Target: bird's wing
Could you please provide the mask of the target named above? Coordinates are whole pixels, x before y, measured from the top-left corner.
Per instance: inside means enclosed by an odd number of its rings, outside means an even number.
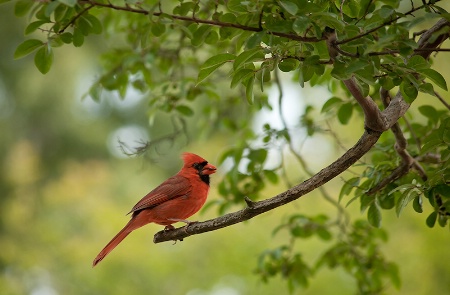
[[[149,208],[155,207],[156,206],[171,199],[183,196],[188,194],[191,190],[191,185],[187,178],[179,175],[175,175],[167,180],[157,187],[150,192],[139,201],[132,209],[128,214],[134,212]]]

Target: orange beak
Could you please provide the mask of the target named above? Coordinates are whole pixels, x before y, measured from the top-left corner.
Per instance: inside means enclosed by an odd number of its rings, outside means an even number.
[[[216,167],[210,164],[208,164],[204,166],[202,170],[202,174],[207,175],[209,175],[215,173],[217,169]]]

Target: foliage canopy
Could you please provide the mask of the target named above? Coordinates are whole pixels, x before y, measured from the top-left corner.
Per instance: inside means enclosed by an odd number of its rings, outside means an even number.
[[[29,38],[17,46],[14,57],[21,58],[34,53],[34,64],[41,73],[48,73],[54,63],[62,62],[54,53],[70,45],[83,47],[91,35],[106,35],[113,45],[101,56],[102,72],[86,94],[99,102],[110,92],[116,92],[125,100],[131,88],[144,94],[148,100],[148,117],[150,124],[157,124],[156,117],[162,113],[170,115],[173,130],[130,152],[150,154],[164,144],[177,142],[181,137],[202,138],[223,132],[232,136],[234,144],[221,153],[220,163],[228,163],[230,167],[218,185],[218,191],[223,198],[209,205],[217,207],[222,215],[238,205],[247,207],[213,221],[196,224],[183,236],[183,230],[157,234],[155,240],[162,241],[217,229],[251,218],[297,199],[315,189],[319,189],[325,200],[337,208],[333,214],[294,214],[275,228],[274,234],[287,233],[289,237],[285,243],[260,255],[256,271],[265,282],[278,274],[285,278],[291,291],[300,286],[305,287],[318,269],[341,267],[355,278],[360,293],[371,294],[382,293],[387,280],[399,289],[400,283],[397,266],[385,258],[378,246],[388,238],[381,228],[382,210],[394,210],[398,216],[410,205],[418,213],[425,213],[424,222],[430,227],[449,226],[450,206],[450,122],[448,96],[440,93],[448,90],[441,65],[432,61],[435,56],[449,54],[445,45],[450,33],[450,14],[445,4],[438,1],[365,0],[361,1],[298,0],[222,1],[136,1],[78,0],[36,1],[19,0],[15,2],[15,16],[28,16],[30,20],[24,32]],[[310,168],[310,161],[302,155],[297,133],[306,132],[306,137],[330,135],[339,146],[339,127],[348,126],[361,134],[360,140],[329,166],[317,173]],[[332,94],[318,111],[311,105],[296,111],[299,117],[297,126],[289,126],[281,108],[284,96],[281,72],[287,73],[302,87],[326,87]],[[266,94],[270,86],[278,89],[277,103],[282,127],[267,121],[261,131],[251,128],[254,115],[260,110],[273,108]],[[307,263],[293,244],[314,235],[330,245],[313,266]],[[351,167],[357,171],[353,176],[347,175],[338,195],[329,193],[323,185]],[[260,201],[268,184],[284,182],[288,190],[273,198]],[[358,201],[361,212],[367,212],[367,221],[351,221],[346,206]],[[301,167],[307,181],[289,178],[290,161]],[[278,165],[270,165],[270,153],[278,153]],[[424,202],[429,202],[431,210],[424,210]],[[353,127],[361,122],[357,118],[364,118],[364,125]]]

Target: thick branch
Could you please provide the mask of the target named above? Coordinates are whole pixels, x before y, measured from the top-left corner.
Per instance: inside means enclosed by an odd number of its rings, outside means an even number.
[[[302,183],[274,197],[261,201],[252,203],[252,206],[233,213],[230,213],[220,217],[203,222],[194,223],[174,230],[166,231],[161,231],[155,234],[154,241],[156,243],[173,240],[181,240],[189,236],[216,230],[222,228],[251,219],[256,216],[296,200],[301,197],[324,184],[346,170],[370,150],[377,141],[381,134],[380,132],[373,132],[369,133],[366,131],[357,143],[342,156],[330,165]]]
[[[385,131],[385,123],[380,110],[375,102],[369,97],[364,97],[356,82],[353,77],[343,81],[347,88],[356,100],[362,109],[364,113],[365,123],[365,127],[375,131],[379,131],[381,132]]]

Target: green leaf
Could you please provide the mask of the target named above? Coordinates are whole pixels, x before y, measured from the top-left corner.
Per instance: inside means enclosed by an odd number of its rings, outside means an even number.
[[[50,69],[53,61],[53,52],[51,47],[47,45],[41,48],[37,51],[34,59],[35,65],[42,74],[46,74]]]
[[[202,45],[205,41],[206,38],[212,29],[212,26],[208,25],[201,25],[194,33],[191,42],[193,46],[198,46]]]
[[[339,119],[340,123],[344,125],[348,123],[352,115],[353,110],[353,106],[351,102],[349,102],[340,106],[340,107],[337,113],[338,121]]]
[[[2,4],[10,1],[12,0],[0,0],[0,4]]]
[[[99,19],[93,15],[91,14],[85,14],[83,17],[89,22],[91,26],[90,31],[91,33],[96,34],[101,34],[103,30],[102,25]]]
[[[264,58],[264,54],[261,48],[255,48],[243,52],[237,56],[233,65],[233,69],[237,70],[249,63],[262,60]]]
[[[14,59],[19,59],[31,53],[37,49],[43,46],[44,46],[44,42],[41,41],[36,39],[29,39],[20,44],[15,51],[14,55]]]
[[[236,87],[239,83],[239,82],[244,81],[254,74],[254,70],[252,69],[241,69],[235,72],[234,73],[230,86],[232,88]]]
[[[437,111],[433,106],[429,105],[423,105],[418,108],[419,112],[426,117],[432,121],[436,123],[439,119],[439,115]]]
[[[76,27],[81,31],[84,36],[88,36],[91,31],[92,28],[90,23],[82,16],[83,17],[79,17],[76,22]]]
[[[345,181],[345,182],[342,187],[339,196],[338,201],[341,202],[342,198],[345,196],[350,194],[354,187],[358,185],[359,183],[360,178],[359,177],[355,177]]]
[[[307,30],[310,26],[311,22],[310,18],[309,18],[305,16],[298,16],[295,20],[292,27],[293,31],[299,35],[303,35]]]
[[[430,66],[428,62],[422,56],[418,55],[414,55],[408,60],[407,65],[409,67],[417,71],[418,71],[430,68]]]
[[[197,80],[197,85],[200,83],[213,73],[214,71],[227,62],[233,61],[236,57],[232,54],[226,53],[225,54],[221,54],[213,56],[207,60],[205,62],[200,68],[200,69]]]
[[[226,2],[227,4],[228,9],[233,12],[243,13],[247,13],[248,12],[246,6],[245,6],[243,1],[239,0],[230,0]]]
[[[204,41],[206,44],[213,45],[217,44],[219,37],[218,33],[214,30],[210,30]]]
[[[45,10],[45,14],[44,14],[46,18],[49,18],[54,12],[60,4],[58,1],[50,1],[47,5]]]
[[[421,92],[426,93],[433,96],[436,96],[433,85],[430,83],[422,83],[424,84],[420,84],[418,90]]]
[[[151,26],[151,30],[150,30],[153,36],[158,37],[165,33],[166,29],[166,25],[160,22],[152,22]]]
[[[422,199],[421,196],[417,196],[414,200],[413,203],[413,209],[418,213],[422,213],[423,211],[422,203]]]
[[[254,101],[254,99],[253,86],[255,77],[253,76],[247,81],[246,90],[246,97],[249,104],[252,105]]]
[[[84,36],[80,29],[76,28],[75,28],[73,32],[73,45],[76,47],[81,47],[83,45],[84,41]]]
[[[403,192],[400,197],[396,204],[396,211],[397,217],[399,217],[404,208],[408,205],[408,203],[412,201],[417,195],[417,194],[414,189],[415,188],[410,188],[412,189],[408,189]]]
[[[427,217],[426,221],[426,225],[431,228],[433,228],[436,222],[437,218],[437,212],[433,211],[435,212],[433,212]]]
[[[68,6],[73,7],[76,5],[77,1],[78,0],[59,0],[57,1]]]
[[[339,97],[334,97],[336,96],[332,97],[325,102],[321,110],[321,113],[327,112],[328,111],[334,106],[343,102]]]
[[[180,113],[185,116],[190,116],[194,115],[194,111],[189,107],[184,105],[177,105],[175,109]]]
[[[283,7],[289,14],[293,15],[296,15],[298,11],[298,6],[293,2],[284,0],[280,0],[279,2],[282,8]]]
[[[26,0],[21,0],[16,2],[14,9],[15,16],[19,17],[23,16],[28,13],[28,12],[31,8],[35,2],[34,1]]]
[[[35,21],[31,23],[26,27],[25,32],[24,34],[27,35],[37,30],[40,26],[49,22],[50,21],[42,20],[38,20],[40,21]]]
[[[448,90],[446,82],[444,78],[440,73],[435,70],[431,69],[422,69],[424,70],[420,70],[419,72],[428,78],[438,86],[442,89],[446,91]]]
[[[314,18],[313,21],[315,21],[320,24],[322,24],[331,28],[333,28],[340,32],[344,31],[345,26],[343,22],[339,20],[339,16],[333,13],[327,12],[319,12],[314,14],[313,13]]]
[[[405,101],[410,104],[415,100],[418,94],[418,90],[417,89],[413,84],[408,81],[403,81],[400,85],[400,90],[402,94]]]
[[[370,224],[375,227],[379,228],[381,225],[382,217],[381,212],[379,208],[376,204],[376,202],[375,202],[371,204],[368,210],[367,217]]]
[[[271,183],[276,184],[278,181],[278,175],[272,170],[264,170],[264,174],[265,176]]]
[[[289,72],[294,70],[298,67],[299,63],[300,62],[296,59],[292,58],[285,58],[287,59],[283,59],[278,65],[278,68],[283,72]]]
[[[100,102],[102,92],[103,88],[97,83],[95,83],[95,84],[91,86],[88,93],[91,98],[96,102]]]
[[[61,33],[60,37],[63,42],[67,44],[72,43],[73,39],[73,37],[72,33],[68,32],[66,32],[62,34]]]

